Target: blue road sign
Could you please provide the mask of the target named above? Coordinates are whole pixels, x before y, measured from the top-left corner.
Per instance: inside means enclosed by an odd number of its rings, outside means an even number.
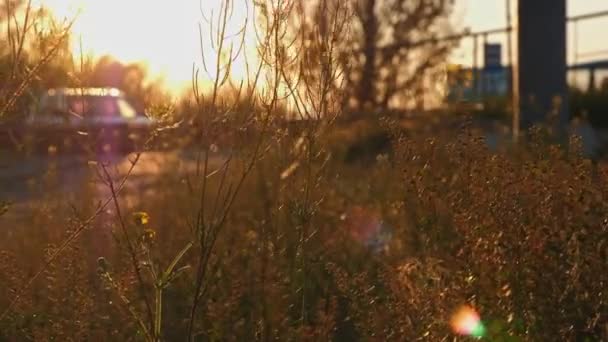
[[[484,67],[486,70],[491,69],[498,69],[502,68],[502,53],[501,44],[495,43],[487,43],[484,47]]]

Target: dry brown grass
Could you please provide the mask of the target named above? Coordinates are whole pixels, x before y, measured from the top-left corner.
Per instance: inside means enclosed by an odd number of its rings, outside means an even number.
[[[163,131],[170,138],[189,140],[189,156],[159,158],[158,164],[146,164],[155,175],[146,178],[134,171],[142,154],[118,167],[93,159],[69,195],[58,190],[68,183],[52,163],[44,177],[30,179],[30,187],[41,190],[35,199],[0,208],[0,290],[0,333],[0,340],[146,340],[246,341],[295,340],[378,341],[459,340],[448,327],[451,314],[464,303],[479,309],[490,340],[533,341],[598,341],[608,339],[608,271],[608,168],[581,158],[573,143],[567,148],[550,145],[538,130],[529,144],[493,154],[469,129],[450,135],[410,134],[412,126],[395,129],[391,121],[357,122],[345,129],[334,123],[344,99],[340,83],[339,53],[334,49],[348,16],[336,16],[329,32],[298,32],[288,20],[300,8],[288,0],[264,8],[259,65],[250,66],[265,78],[266,89],[255,93],[256,82],[238,87],[228,82],[231,63],[238,53],[239,36],[225,31],[231,5],[228,0],[217,18],[208,21],[219,57],[216,65],[204,65],[217,71],[210,94],[202,93],[198,86],[199,69],[194,71],[192,111],[195,137],[183,137],[179,128]],[[364,141],[355,154],[370,153],[365,136],[373,133],[393,144],[386,154],[366,156],[361,164],[342,163],[349,147]],[[321,68],[305,68],[297,57],[312,39],[324,53],[310,57]],[[305,121],[287,129],[279,119],[290,104]],[[221,97],[223,91],[232,92],[234,97]],[[189,158],[190,168],[180,165]]]
[[[607,169],[602,165],[595,165],[572,152],[540,143],[529,149],[501,154],[491,154],[477,138],[464,133],[456,139],[413,139],[397,141],[394,164],[381,159],[370,167],[346,166],[337,161],[312,163],[310,174],[303,166],[285,178],[283,171],[290,166],[293,141],[284,140],[266,154],[244,186],[211,255],[205,303],[196,317],[196,339],[259,340],[273,339],[336,340],[440,340],[452,336],[447,321],[459,304],[468,303],[478,308],[491,334],[517,337],[521,340],[602,340],[606,335],[606,264],[608,236],[606,221]],[[139,330],[118,297],[97,275],[97,257],[103,256],[117,285],[138,311],[144,312],[124,241],[111,236],[121,230],[113,212],[100,218],[81,240],[50,266],[2,324],[3,339],[134,339]],[[30,275],[46,252],[56,246],[77,223],[52,196],[29,211],[30,218],[3,232],[1,282],[7,290],[1,299],[3,306]],[[156,235],[150,248],[154,260],[165,266],[189,238],[187,186],[179,175],[163,171],[153,195],[141,197],[123,210],[147,212]],[[165,340],[183,340],[195,274],[187,271],[165,289],[163,329]],[[378,250],[362,244],[360,226],[369,227],[378,219],[391,230],[390,240]],[[309,175],[316,175],[314,185],[307,190]],[[188,255],[183,264],[195,264],[194,255]],[[134,233],[138,226],[129,221],[126,227]],[[89,195],[88,200],[95,203],[96,195]]]

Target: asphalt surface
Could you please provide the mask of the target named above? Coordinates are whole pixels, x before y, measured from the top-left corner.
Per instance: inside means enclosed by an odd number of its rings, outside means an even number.
[[[132,154],[121,156],[107,156],[91,159],[83,155],[70,154],[66,155],[35,155],[25,156],[10,152],[0,151],[0,203],[10,203],[10,209],[2,219],[10,218],[18,221],[20,216],[25,215],[39,203],[51,201],[60,201],[67,205],[80,202],[84,189],[92,189],[99,200],[107,198],[110,194],[109,189],[102,181],[103,165],[115,181],[122,179],[128,172],[136,155]],[[197,168],[197,153],[193,151],[165,151],[161,152],[145,152],[141,154],[125,184],[125,192],[143,194],[153,190],[160,180],[170,176],[174,179],[194,174]],[[219,167],[224,159],[218,154],[210,156],[210,167]]]

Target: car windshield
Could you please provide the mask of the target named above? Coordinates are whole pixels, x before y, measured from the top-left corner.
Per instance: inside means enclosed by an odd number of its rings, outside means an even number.
[[[67,108],[71,114],[75,114],[84,118],[100,118],[104,117],[111,118],[121,117],[128,118],[132,118],[136,116],[136,111],[128,102],[121,98],[108,96],[66,96],[66,102]]]

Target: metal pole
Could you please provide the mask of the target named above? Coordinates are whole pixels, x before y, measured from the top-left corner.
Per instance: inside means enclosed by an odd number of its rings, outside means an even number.
[[[479,95],[479,84],[478,63],[478,37],[477,35],[473,35],[473,66],[472,70],[473,82],[474,96],[476,100]]]
[[[512,33],[511,10],[511,0],[506,0],[506,24],[508,29],[507,34],[507,43],[506,41],[507,49],[507,66],[512,68]],[[508,96],[512,97],[511,96],[512,90],[512,71],[507,79],[508,83]]]
[[[512,134],[514,143],[517,143],[519,139],[521,110],[519,87],[518,66],[515,62],[512,45],[514,24],[512,20],[512,12],[511,0],[507,0],[507,17],[509,29],[508,34],[508,51],[510,62],[510,89],[512,112]],[[514,6],[518,6],[517,1]]]
[[[486,76],[487,72],[485,62],[486,64],[485,57],[484,59],[484,67],[482,68],[481,77],[481,94],[483,101],[484,107],[485,109],[486,99]],[[488,34],[483,34],[483,46],[484,56],[485,56],[488,43]]]

